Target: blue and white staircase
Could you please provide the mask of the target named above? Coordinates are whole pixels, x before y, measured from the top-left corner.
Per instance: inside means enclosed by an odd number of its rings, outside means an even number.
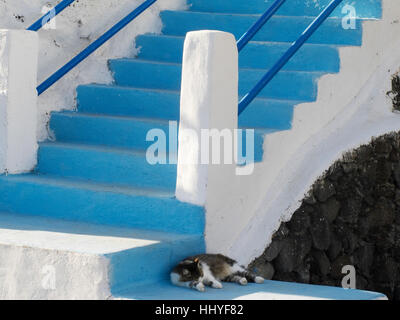
[[[63,277],[71,276],[69,296],[66,291],[63,297],[106,298],[111,295],[137,299],[146,298],[234,298],[259,292],[263,298],[285,297],[378,299],[382,295],[355,291],[351,293],[337,289],[268,282],[263,286],[243,288],[229,285],[230,290],[202,294],[171,287],[168,283],[168,273],[172,265],[185,256],[205,251],[204,237],[205,219],[204,208],[180,202],[174,198],[176,178],[176,165],[149,165],[146,160],[146,148],[152,143],[145,140],[149,129],[159,128],[168,133],[168,120],[179,120],[179,101],[183,44],[186,31],[209,29],[229,31],[239,38],[271,4],[272,0],[190,0],[189,11],[164,11],[161,15],[164,26],[162,35],[150,34],[140,36],[135,40],[140,49],[139,57],[111,60],[108,65],[116,80],[113,85],[84,84],[77,88],[78,111],[53,112],[49,125],[56,139],[41,143],[38,155],[38,165],[33,173],[0,177],[0,249],[7,250],[5,257],[21,268],[32,267],[29,274],[31,278],[40,277],[40,265],[53,265]],[[317,81],[323,74],[340,72],[339,46],[361,46],[362,28],[359,18],[355,30],[343,30],[340,9],[325,23],[239,118],[239,127],[256,129],[256,160],[261,162],[263,155],[263,141],[265,134],[291,128],[294,107],[299,103],[314,101],[317,96]],[[299,0],[287,2],[240,54],[240,72],[239,95],[247,93],[329,1],[318,1],[318,7]],[[380,0],[363,0],[356,3],[357,13],[360,18],[380,18]],[[85,285],[94,287],[80,292],[73,286],[83,280],[65,269],[70,268],[78,273],[91,268],[86,261],[87,255],[97,263]],[[23,297],[52,297],[52,290],[38,286]],[[18,249],[9,249],[12,245],[18,248],[31,248],[26,259]],[[8,291],[16,293],[16,284],[11,283]],[[0,261],[0,267],[7,269],[8,265]],[[35,252],[40,262],[34,261]]]

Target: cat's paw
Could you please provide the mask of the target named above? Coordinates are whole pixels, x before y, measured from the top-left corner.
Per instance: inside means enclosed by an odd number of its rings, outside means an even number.
[[[247,279],[243,277],[243,279],[242,277],[239,281],[239,284],[243,285],[247,285],[248,283]]]
[[[213,282],[212,284],[212,288],[221,289],[223,288],[223,285],[219,282]]]
[[[205,290],[205,287],[203,283],[199,282],[195,287],[196,290],[202,292],[206,291]]]
[[[258,275],[255,279],[255,283],[259,284],[264,283],[264,278],[259,276]]]

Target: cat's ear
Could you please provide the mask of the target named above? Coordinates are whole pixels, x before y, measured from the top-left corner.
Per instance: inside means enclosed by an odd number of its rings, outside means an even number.
[[[199,264],[199,258],[195,258],[194,261],[196,264]]]

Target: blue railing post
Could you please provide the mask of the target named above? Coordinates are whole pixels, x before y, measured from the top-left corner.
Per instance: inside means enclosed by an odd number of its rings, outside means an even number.
[[[64,0],[61,2],[38,20],[29,27],[28,26],[27,30],[32,31],[37,31],[41,29],[45,24],[49,22],[56,16],[75,1],[76,0]]]
[[[116,34],[138,16],[142,13],[153,4],[158,0],[148,0],[144,2],[105,33],[62,67],[43,82],[37,88],[38,95],[40,95],[51,86],[60,79],[67,73],[90,55]]]
[[[249,93],[244,96],[240,102],[238,111],[240,115],[245,109],[256,97],[274,77],[286,64],[291,58],[303,45],[314,33],[320,26],[330,15],[343,0],[332,0],[330,3],[323,11],[307,28],[301,35],[290,47],[285,53],[278,61],[266,74]]]
[[[257,20],[255,24],[251,26],[249,30],[237,41],[238,50],[239,52],[245,47],[248,42],[252,40],[252,39],[262,27],[263,27],[282,5],[286,0],[276,0],[266,12]]]

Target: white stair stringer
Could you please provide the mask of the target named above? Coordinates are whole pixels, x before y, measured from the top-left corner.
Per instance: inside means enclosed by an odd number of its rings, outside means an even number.
[[[264,156],[263,163],[273,164],[274,168],[284,167],[296,150],[312,136],[325,128],[327,124],[335,118],[358,94],[368,80],[397,52],[399,47],[400,21],[400,7],[397,0],[382,0],[383,15],[381,20],[363,22],[363,38],[361,47],[345,47],[339,48],[341,65],[339,74],[329,74],[322,77],[318,83],[318,96],[316,102],[300,104],[295,107],[294,116],[291,130],[277,132],[267,136],[264,145]],[[399,66],[394,69],[388,69],[389,75],[386,80],[390,79],[390,74],[394,74]]]
[[[256,164],[253,175],[246,177],[235,177],[235,183],[230,184],[228,194],[235,194],[236,200],[212,208],[223,218],[228,216],[236,221],[240,218],[240,227],[235,230],[231,229],[219,237],[214,236],[218,244],[214,246],[212,237],[207,238],[207,248],[210,252],[219,250],[231,255],[243,263],[247,264],[262,253],[282,221],[287,221],[299,206],[301,200],[318,177],[345,152],[370,141],[371,137],[400,129],[400,116],[392,111],[392,103],[386,94],[391,88],[391,76],[400,69],[400,7],[397,0],[382,0],[383,15],[381,20],[368,20],[363,22],[363,39],[361,47],[348,47],[340,48],[341,67],[339,74],[330,74],[322,77],[318,83],[318,97],[316,102],[301,104],[295,107],[292,129],[267,135],[264,142],[264,160],[260,163]],[[208,230],[212,230],[212,224],[208,223]],[[234,240],[228,244],[229,238]]]

